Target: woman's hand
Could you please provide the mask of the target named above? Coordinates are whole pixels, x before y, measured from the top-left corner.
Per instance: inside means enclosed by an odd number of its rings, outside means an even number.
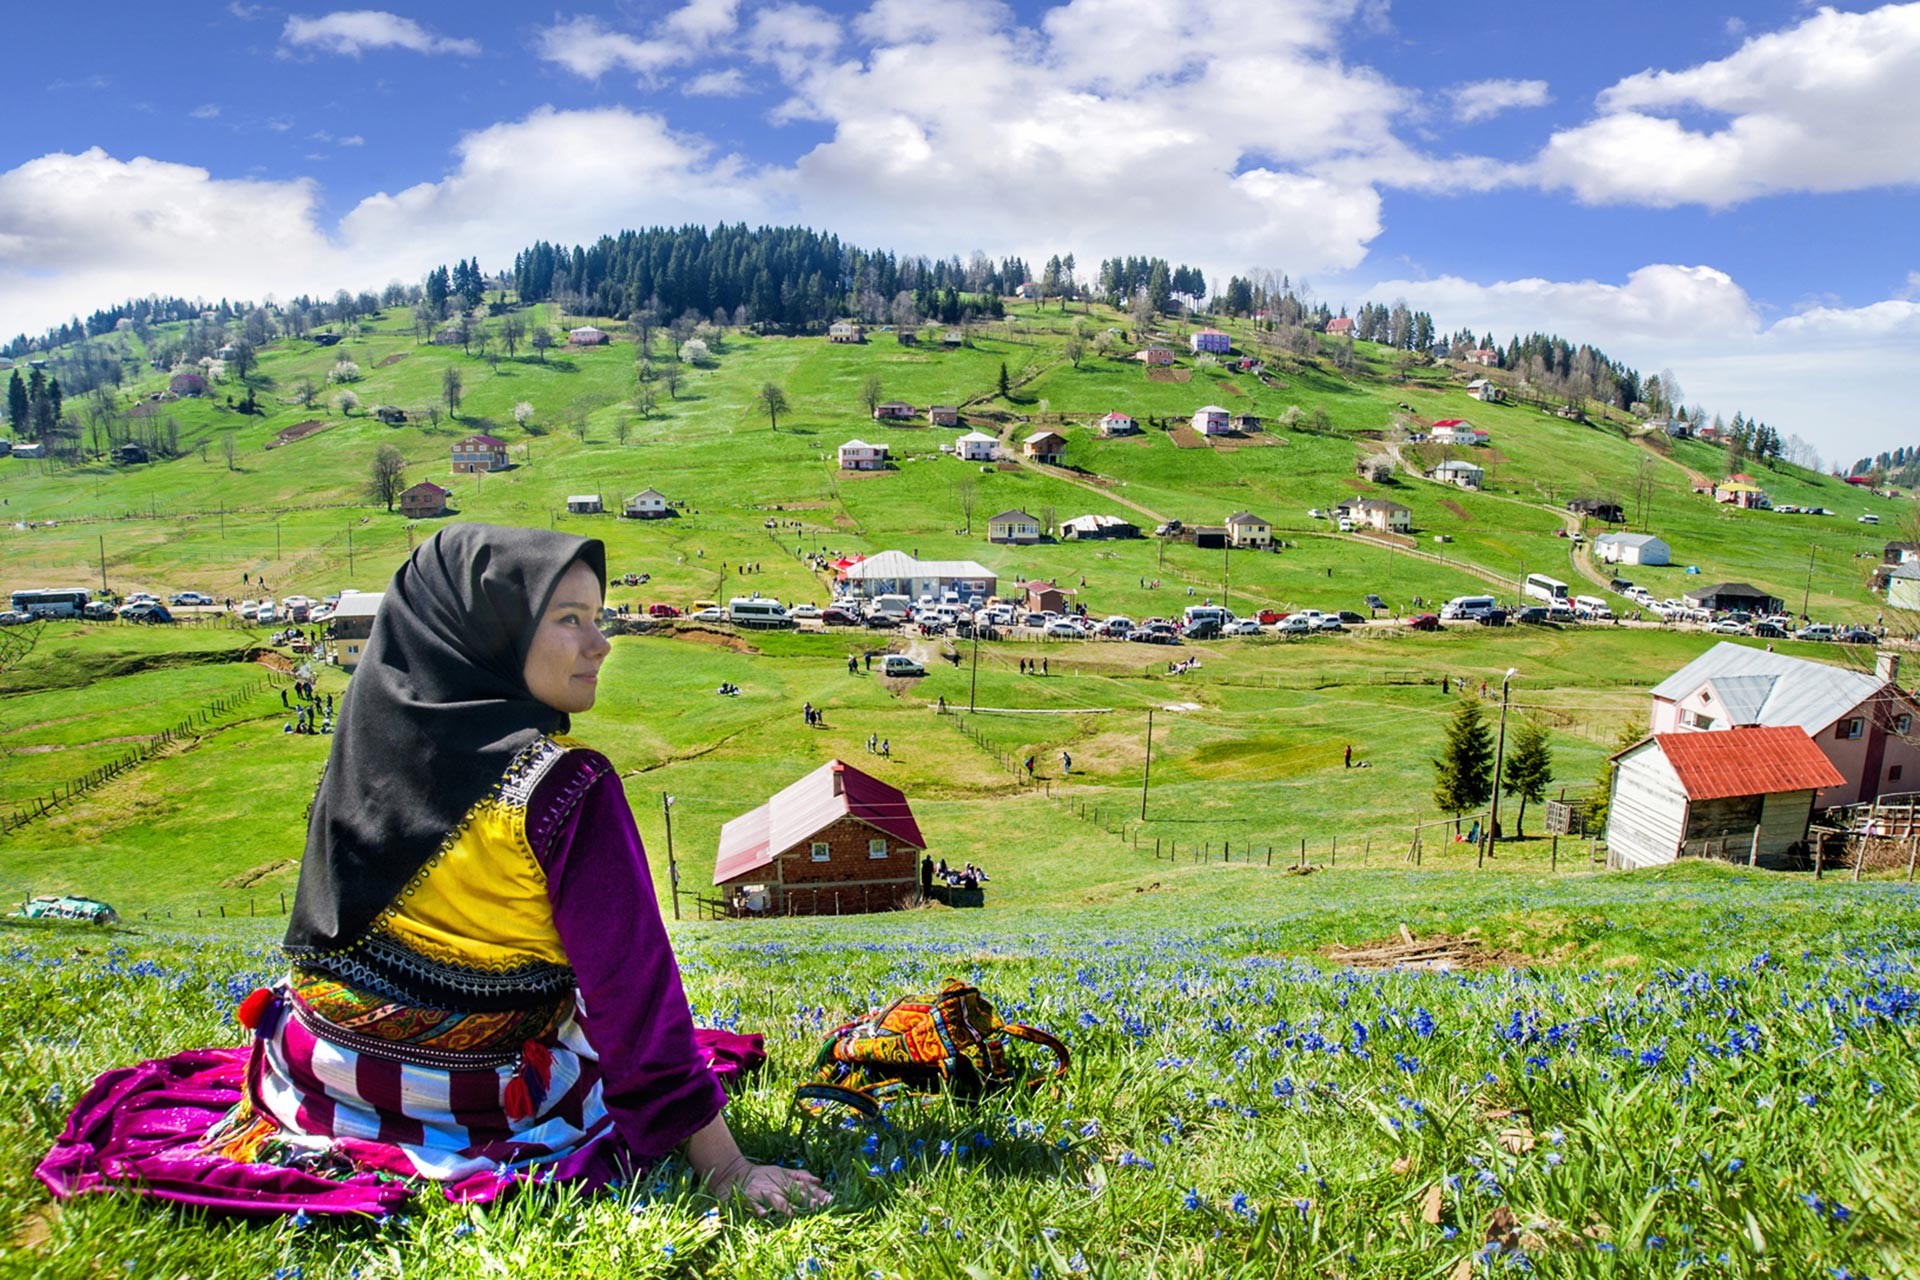
[[[737,1193],[757,1217],[763,1217],[770,1213],[789,1214],[830,1205],[833,1198],[816,1175],[803,1170],[753,1163],[742,1156],[708,1178],[708,1190],[722,1199]]]

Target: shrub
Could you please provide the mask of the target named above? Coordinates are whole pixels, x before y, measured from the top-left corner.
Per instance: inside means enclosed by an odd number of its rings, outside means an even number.
[[[512,415],[516,423],[523,428],[527,427],[534,415],[534,407],[528,401],[522,401],[515,404],[512,411]]]
[[[335,398],[334,403],[336,408],[345,416],[350,416],[359,406],[359,400],[356,394],[350,391],[342,391]]]
[[[357,363],[343,358],[333,367],[328,376],[329,382],[338,384],[355,382],[361,379],[361,370]]]

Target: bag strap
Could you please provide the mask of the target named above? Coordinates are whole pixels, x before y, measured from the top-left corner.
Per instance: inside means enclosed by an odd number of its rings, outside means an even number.
[[[795,1101],[829,1103],[847,1106],[870,1120],[880,1118],[881,1108],[875,1100],[863,1092],[836,1085],[817,1083],[809,1083],[798,1086],[795,1091]]]
[[[1045,1031],[1029,1025],[1016,1023],[1003,1023],[1001,1029],[1007,1036],[1039,1045],[1048,1049],[1056,1058],[1056,1067],[1050,1077],[1038,1077],[1028,1082],[1030,1088],[1037,1088],[1048,1079],[1056,1080],[1064,1077],[1068,1072],[1070,1065],[1070,1053],[1064,1043]]]

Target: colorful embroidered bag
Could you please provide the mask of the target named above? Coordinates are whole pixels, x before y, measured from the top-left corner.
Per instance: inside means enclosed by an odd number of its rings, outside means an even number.
[[[1046,1032],[1028,1025],[1005,1022],[975,987],[949,978],[938,993],[911,995],[836,1030],[816,1055],[812,1080],[796,1089],[796,1098],[818,1114],[829,1102],[849,1106],[870,1118],[879,1116],[881,1104],[895,1097],[946,1092],[972,1100],[1024,1081],[1030,1089],[1066,1074],[1071,1058],[1065,1045]],[[1029,1075],[1007,1053],[1009,1039],[1025,1040],[1051,1050],[1056,1065],[1049,1075]]]

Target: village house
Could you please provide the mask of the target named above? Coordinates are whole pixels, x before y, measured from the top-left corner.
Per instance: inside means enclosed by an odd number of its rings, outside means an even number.
[[[1470,490],[1481,490],[1484,482],[1484,468],[1474,463],[1461,460],[1450,460],[1441,463],[1426,474],[1429,478]]]
[[[888,458],[888,446],[852,439],[838,447],[838,461],[840,469],[850,471],[874,471],[886,469]]]
[[[208,387],[206,379],[202,374],[193,372],[175,373],[170,379],[168,389],[171,394],[178,397],[192,397],[205,395]]]
[[[462,474],[503,470],[509,465],[507,443],[486,433],[475,433],[454,443],[451,448],[452,470],[455,474]]]
[[[431,481],[422,481],[402,491],[397,498],[401,516],[410,519],[436,518],[447,513],[451,492]]]
[[[1624,522],[1624,512],[1621,504],[1613,500],[1598,498],[1577,498],[1567,502],[1567,510],[1573,513],[1591,517],[1605,523],[1616,524]]]
[[[1722,641],[1652,689],[1651,733],[1722,731],[1750,726],[1796,726],[1804,731],[1841,776],[1839,781],[1821,784],[1820,807],[1872,801],[1883,793],[1914,791],[1920,768],[1920,746],[1912,738],[1916,703],[1897,683],[1899,654],[1880,652],[1870,673]]]
[[[1024,607],[1031,612],[1064,614],[1069,611],[1069,597],[1072,593],[1058,587],[1054,581],[1031,580],[1020,584]]]
[[[135,442],[129,442],[114,448],[113,457],[117,463],[128,465],[148,463],[150,459],[147,448],[142,444]]]
[[[988,525],[988,541],[994,543],[1025,544],[1038,543],[1043,533],[1036,517],[1016,509],[1003,512],[990,518]]]
[[[865,333],[861,324],[849,321],[840,321],[830,324],[828,332],[829,341],[833,343],[861,343],[865,341]]]
[[[962,330],[957,328],[950,328],[945,331],[942,338],[943,345],[950,348],[956,348],[964,345],[965,336]]]
[[[43,440],[34,442],[16,442],[11,449],[11,456],[18,459],[29,460],[46,457],[48,446]]]
[[[602,513],[604,509],[601,497],[596,495],[570,495],[566,501],[567,510],[571,514],[593,514]]]
[[[1495,348],[1477,348],[1466,351],[1462,357],[1468,363],[1486,367],[1494,367],[1498,365],[1499,353]]]
[[[1272,546],[1271,523],[1244,510],[1228,517],[1225,523],[1228,539],[1232,546],[1239,549],[1266,549]]]
[[[1232,344],[1229,335],[1222,331],[1211,328],[1204,328],[1191,334],[1189,338],[1190,351],[1194,353],[1227,354]]]
[[[1097,426],[1102,437],[1110,438],[1137,434],[1140,429],[1135,419],[1129,415],[1114,410],[1099,419]]]
[[[576,346],[586,346],[605,345],[610,341],[609,336],[605,331],[590,325],[575,328],[569,331],[569,344]]]
[[[1886,602],[1889,607],[1909,611],[1920,611],[1920,563],[1907,561],[1894,566],[1888,574],[1885,586]]]
[[[1174,362],[1174,353],[1171,347],[1155,344],[1147,347],[1135,357],[1142,360],[1149,368],[1171,366]]]
[[[934,405],[929,408],[927,415],[930,425],[939,426],[956,427],[960,425],[960,415],[957,407],[948,405]]]
[[[1462,420],[1448,419],[1434,422],[1428,432],[1429,439],[1436,444],[1462,446],[1478,446],[1487,444],[1489,438],[1487,433]]]
[[[431,344],[444,346],[461,345],[463,341],[463,330],[459,324],[450,324],[439,329],[432,335]]]
[[[1138,526],[1117,516],[1101,514],[1086,514],[1061,522],[1060,533],[1062,540],[1094,540],[1136,538],[1141,534]]]
[[[1841,786],[1845,780],[1805,729],[1796,725],[1736,728],[1724,733],[1657,733],[1615,755],[1606,833],[1609,852],[1626,869],[1668,864],[1683,856],[1746,857],[1756,865],[1783,866],[1791,849],[1805,840],[1820,790]]]
[[[877,404],[872,411],[874,421],[911,420],[915,415],[915,407],[908,403],[896,401],[891,401]]]
[[[1194,412],[1191,419],[1191,426],[1194,431],[1204,436],[1213,436],[1226,435],[1231,431],[1230,416],[1227,410],[1219,406],[1208,405]]]
[[[927,598],[937,601],[950,596],[965,601],[977,597],[983,600],[995,594],[998,580],[995,572],[972,560],[922,560],[900,550],[887,550],[843,566],[838,575],[848,594],[868,598],[897,593],[915,600]]]
[[[1000,454],[1000,442],[997,437],[980,431],[972,431],[961,437],[955,442],[955,455],[964,461],[987,462],[998,460]]]
[[[407,420],[406,410],[396,406],[383,404],[374,407],[372,414],[380,423],[387,425],[404,425]]]
[[[327,635],[333,646],[332,652],[337,666],[350,674],[356,669],[362,656],[384,594],[384,592],[344,592],[336,604],[327,624]]]
[[[1022,300],[1037,298],[1039,294],[1039,286],[1034,282],[1029,281],[1016,285],[1014,291],[1014,296]]]
[[[1595,537],[1592,543],[1593,551],[1603,563],[1645,566],[1665,566],[1671,564],[1671,553],[1669,545],[1657,536],[1644,533],[1609,532]]]
[[[1353,318],[1342,316],[1328,321],[1325,332],[1331,336],[1351,337],[1354,325]]]
[[[1477,379],[1467,383],[1467,392],[1472,398],[1485,403],[1497,403],[1505,400],[1506,396],[1505,391],[1496,384],[1486,379]]]
[[[1231,429],[1237,433],[1249,434],[1257,432],[1262,428],[1262,421],[1257,415],[1250,413],[1241,413],[1231,416]]]
[[[1028,436],[1023,442],[1023,451],[1028,458],[1047,465],[1059,465],[1068,442],[1064,437],[1050,430],[1044,430]]]
[[[1724,582],[1695,588],[1684,593],[1683,598],[1691,607],[1716,612],[1740,610],[1759,615],[1779,613],[1784,609],[1784,602],[1781,598],[1745,583],[1735,582]]]
[[[1367,498],[1349,499],[1334,509],[1337,515],[1344,515],[1358,524],[1363,524],[1380,532],[1405,533],[1411,530],[1411,510],[1404,505],[1383,499]]]
[[[855,914],[891,910],[908,904],[918,893],[920,860],[927,846],[903,792],[835,758],[786,787],[753,810],[725,823],[721,831],[712,884],[724,891],[738,891],[738,899],[754,914],[783,915]]]
[[[657,519],[669,517],[672,513],[667,496],[650,487],[629,497],[624,501],[622,513],[624,518],[639,519]]]

